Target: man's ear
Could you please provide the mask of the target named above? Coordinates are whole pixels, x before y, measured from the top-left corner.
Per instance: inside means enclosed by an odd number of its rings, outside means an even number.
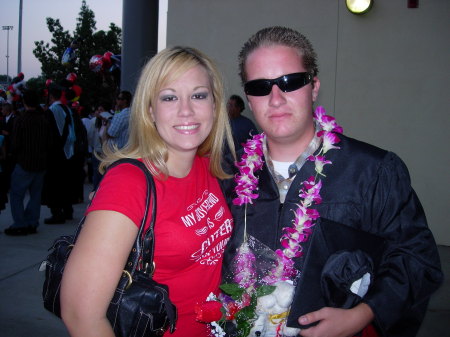
[[[320,87],[320,81],[318,77],[317,76],[313,78],[313,80],[312,87],[313,85],[312,92],[312,100],[314,103],[317,99]]]

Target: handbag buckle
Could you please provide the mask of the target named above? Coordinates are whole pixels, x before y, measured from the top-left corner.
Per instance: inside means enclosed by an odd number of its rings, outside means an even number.
[[[127,285],[125,286],[125,290],[129,290],[128,289],[131,285],[133,281],[132,278],[131,274],[126,270],[123,270],[124,277],[125,275],[128,279]]]
[[[144,269],[144,273],[149,275],[149,277],[152,277],[154,273],[155,269],[156,266],[154,261],[153,260],[152,266],[153,267],[149,270],[148,271],[149,267],[148,263],[145,264]]]

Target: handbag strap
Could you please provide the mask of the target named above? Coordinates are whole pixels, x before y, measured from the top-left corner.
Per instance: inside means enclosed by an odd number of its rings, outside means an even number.
[[[147,184],[146,194],[145,209],[143,217],[140,224],[137,236],[124,269],[133,276],[136,270],[141,270],[140,266],[143,266],[143,271],[151,277],[153,272],[154,238],[154,227],[156,216],[156,191],[153,177],[143,162],[136,159],[124,158],[116,161],[109,166],[108,165],[107,171],[121,164],[131,164],[141,169],[145,175]],[[85,220],[84,216],[79,225],[75,234],[74,242],[76,241]],[[144,232],[145,225],[148,218],[150,208],[151,206],[151,220],[148,229]],[[98,190],[97,188],[91,201],[95,198],[95,194]]]
[[[157,205],[155,184],[153,177],[143,162],[136,159],[130,159],[126,158],[117,161],[110,165],[109,169],[118,165],[126,163],[131,164],[141,169],[145,175],[147,183],[147,187],[144,216],[143,216],[135,242],[129,256],[125,269],[132,275],[133,275],[136,270],[142,270],[151,277],[154,271],[153,257],[154,255],[154,228],[156,217],[156,205]],[[149,215],[150,208],[151,206],[151,220],[149,226],[144,233],[144,229]]]

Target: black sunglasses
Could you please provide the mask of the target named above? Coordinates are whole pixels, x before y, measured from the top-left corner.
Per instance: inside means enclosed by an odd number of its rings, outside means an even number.
[[[247,95],[256,96],[264,96],[269,95],[272,89],[272,86],[276,84],[281,91],[285,92],[289,92],[297,90],[301,88],[312,81],[313,77],[310,73],[304,72],[301,72],[284,75],[275,79],[258,79],[246,82],[244,86],[244,91]]]

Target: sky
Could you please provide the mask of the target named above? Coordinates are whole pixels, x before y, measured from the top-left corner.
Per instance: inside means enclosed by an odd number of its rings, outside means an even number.
[[[32,51],[35,48],[34,41],[39,41],[50,42],[52,36],[46,24],[46,18],[50,17],[55,19],[59,19],[64,30],[68,30],[72,34],[76,26],[76,20],[81,7],[82,0],[23,0],[22,5],[22,64],[21,71],[25,74],[25,80],[41,75],[40,63],[34,56]],[[9,67],[7,67],[7,30],[0,30],[0,74],[7,75],[7,68],[9,68],[9,76],[13,78],[18,74],[17,62],[18,54],[19,7],[20,0],[0,0],[0,27],[5,26],[13,26],[13,29],[9,31]],[[95,13],[96,26],[97,30],[108,30],[111,22],[122,28],[122,0],[86,0],[86,4]]]

